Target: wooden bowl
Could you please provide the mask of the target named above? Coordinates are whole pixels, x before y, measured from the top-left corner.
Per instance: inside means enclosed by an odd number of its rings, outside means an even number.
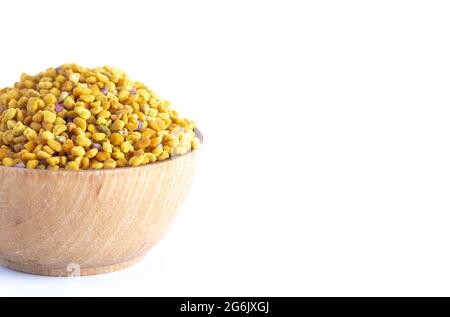
[[[150,248],[163,238],[188,193],[195,172],[198,150],[194,150],[187,154],[156,163],[134,167],[121,168],[106,170],[53,171],[6,167],[0,167],[0,265],[19,271],[34,274],[56,276],[89,275],[104,273],[124,269],[134,264],[142,258]],[[198,135],[202,141],[201,133],[197,131]]]

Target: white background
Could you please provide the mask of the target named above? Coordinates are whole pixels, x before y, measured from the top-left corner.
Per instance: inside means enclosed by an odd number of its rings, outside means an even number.
[[[188,200],[166,239],[150,251],[145,261],[127,270],[111,274],[82,278],[69,283],[67,279],[33,276],[0,269],[0,295],[58,295],[249,296],[450,295],[450,150],[450,4],[446,1],[146,1],[15,1],[2,1],[0,24],[0,87],[11,85],[25,71],[32,74],[51,66],[73,61],[86,66],[112,65],[125,69],[133,79],[142,81],[166,99],[183,115],[195,120],[205,136],[205,145],[197,177]]]

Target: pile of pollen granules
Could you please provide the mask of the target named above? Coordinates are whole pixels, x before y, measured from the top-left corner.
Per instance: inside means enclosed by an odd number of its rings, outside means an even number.
[[[34,76],[22,74],[20,81],[15,83],[13,88],[0,89],[0,162],[2,166],[55,170],[62,169],[107,169],[130,166],[137,166],[167,159],[173,156],[182,155],[201,146],[196,134],[194,122],[179,117],[177,112],[172,110],[168,101],[162,100],[142,83],[131,81],[126,73],[116,68],[104,67],[90,69],[74,64],[66,64],[56,68],[50,68]]]

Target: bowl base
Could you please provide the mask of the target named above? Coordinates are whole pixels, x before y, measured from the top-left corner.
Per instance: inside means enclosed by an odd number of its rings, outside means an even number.
[[[0,265],[9,269],[20,272],[25,273],[36,275],[50,276],[69,277],[95,275],[113,272],[125,269],[132,266],[137,263],[141,261],[146,255],[141,255],[130,260],[123,262],[110,265],[94,267],[80,267],[75,264],[70,264],[66,267],[62,268],[49,268],[45,266],[33,264],[16,263],[6,260],[0,260]]]

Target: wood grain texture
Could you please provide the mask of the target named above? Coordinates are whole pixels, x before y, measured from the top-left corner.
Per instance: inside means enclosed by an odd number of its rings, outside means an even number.
[[[137,262],[156,243],[163,238],[188,193],[195,171],[199,151],[195,150],[185,155],[161,162],[135,167],[106,170],[56,171],[33,170],[20,168],[0,167],[0,264],[16,270],[34,274],[64,276],[73,274],[68,268],[74,265],[80,266],[80,275],[100,274],[125,268]]]

